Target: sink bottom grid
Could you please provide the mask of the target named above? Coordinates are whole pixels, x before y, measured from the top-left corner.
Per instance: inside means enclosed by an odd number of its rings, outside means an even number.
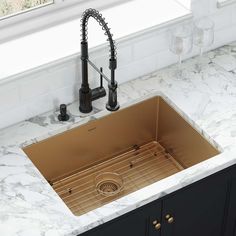
[[[141,146],[135,146],[130,150],[103,162],[86,169],[73,174],[62,179],[50,182],[52,186],[65,203],[75,215],[81,215],[106,204],[130,193],[138,190],[176,173],[184,169],[158,142],[153,141]],[[111,194],[103,194],[98,190],[96,180],[98,176],[103,174],[107,175],[108,179],[100,184],[100,185]],[[114,182],[114,179],[109,179],[109,175],[113,178],[111,174],[116,177],[116,176],[120,177],[119,182]],[[117,192],[117,187],[119,183],[121,188]]]

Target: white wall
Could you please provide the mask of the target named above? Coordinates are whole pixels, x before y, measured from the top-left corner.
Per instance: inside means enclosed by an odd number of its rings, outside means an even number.
[[[49,65],[44,66],[36,71],[22,74],[20,78],[13,79],[0,85],[0,128],[5,127],[58,107],[60,103],[70,103],[78,98],[78,91],[80,80],[80,76],[79,55],[70,57]],[[118,42],[118,68],[116,73],[116,77],[119,83],[122,83],[177,62],[177,58],[168,50],[168,39],[169,29],[171,26],[157,29],[130,39]],[[219,9],[216,8],[216,0],[192,0],[192,8],[194,17],[197,18],[207,14],[214,19],[216,25],[215,42],[212,48],[220,46],[230,42],[236,39],[236,5],[232,5]],[[90,57],[98,66],[103,66],[105,74],[108,74],[108,47],[96,49],[91,52]],[[99,76],[92,70],[90,71],[91,87],[97,84]],[[195,48],[190,57],[199,51]]]

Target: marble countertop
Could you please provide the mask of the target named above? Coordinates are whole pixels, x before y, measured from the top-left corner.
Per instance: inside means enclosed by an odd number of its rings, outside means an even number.
[[[101,117],[109,113],[105,108],[106,97],[94,103],[94,112],[88,116],[83,116],[77,112],[78,103],[71,104],[69,110],[72,115],[70,121],[62,123],[57,121],[57,111],[38,116],[0,131],[0,234],[6,236],[68,236],[77,235],[161,197],[227,167],[236,163],[236,43],[217,49],[206,54],[201,58],[197,57],[184,62],[181,70],[175,65],[121,85],[118,90],[118,99],[122,108],[154,95],[161,95],[204,136],[218,148],[222,153],[205,161],[112,202],[104,206],[78,217],[74,216],[32,163],[21,148],[82,124]]]

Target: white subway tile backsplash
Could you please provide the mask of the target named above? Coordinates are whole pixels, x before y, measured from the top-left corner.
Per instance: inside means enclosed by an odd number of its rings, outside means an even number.
[[[233,33],[235,27],[230,27],[216,31],[215,32],[215,38],[214,47],[218,47],[227,43],[231,42],[235,40],[235,35]],[[227,38],[226,36],[227,34]]]
[[[22,83],[21,83],[19,88],[20,90],[20,99],[22,103],[36,98],[39,97],[39,96],[50,92],[50,78],[48,78],[48,76],[43,75],[45,76],[36,75],[38,76],[32,75],[27,78],[23,79]]]
[[[224,9],[224,11],[218,11],[211,15],[210,18],[214,21],[215,25],[215,29],[216,31],[221,29],[225,29],[226,27],[230,27],[232,23],[232,19],[231,12]]]
[[[79,71],[79,60],[75,60],[68,63],[67,63],[62,67],[56,68],[50,72],[48,74],[47,78],[44,79],[47,79],[49,81],[50,89],[51,91],[55,90],[68,86],[77,82],[80,76]]]
[[[168,50],[163,50],[162,52],[158,53],[157,58],[158,56],[158,69],[161,69],[162,68],[178,62],[178,57]]]
[[[231,15],[232,19],[232,23],[235,24],[236,24],[236,4],[232,5],[230,5]]]
[[[50,109],[57,110],[62,103],[67,104],[78,99],[79,91],[79,84],[77,83],[70,86],[66,87],[65,87],[61,89],[55,91],[51,94],[52,106],[54,106]]]
[[[19,89],[16,87],[11,86],[11,85],[8,84],[1,87],[0,88],[0,108],[1,106],[0,112],[0,116],[3,116],[7,110],[10,110],[20,105],[19,93]]]
[[[5,110],[4,114],[0,114],[0,129],[10,126],[18,122],[25,120],[26,118],[27,111],[25,106],[24,105],[22,106],[17,106],[14,108]]]
[[[53,92],[40,96],[32,101],[29,102],[25,104],[25,107],[27,112],[25,116],[25,120],[38,115],[42,113],[41,111],[57,110],[59,108],[60,104],[64,103],[67,104],[75,100],[75,85],[71,86],[65,87],[61,89],[55,90]]]
[[[41,96],[39,96],[33,100],[25,104],[26,111],[27,111],[25,119],[28,119],[35,116],[39,115],[40,113],[39,111],[45,110],[46,111],[52,110],[54,109],[53,104],[52,94],[49,93]]]
[[[168,32],[166,31],[159,34],[156,33],[146,37],[145,38],[134,43],[133,48],[134,46],[134,60],[139,60],[145,57],[151,56],[154,54],[155,54],[160,51],[167,50],[168,48]]]
[[[123,45],[118,43],[117,46],[117,58],[118,58],[117,62],[119,67],[121,67],[125,66],[133,61],[133,45],[130,44],[126,46]],[[107,56],[106,58],[103,59],[107,60]]]
[[[136,61],[127,65],[127,66],[120,68],[118,68],[116,75],[116,76],[118,83],[123,83],[129,81],[133,79],[147,74],[155,70],[157,70],[158,62],[158,54],[156,54],[138,61]]]

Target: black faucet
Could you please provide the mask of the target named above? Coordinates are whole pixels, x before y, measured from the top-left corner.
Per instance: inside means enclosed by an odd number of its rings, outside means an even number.
[[[79,110],[84,113],[88,113],[92,111],[92,101],[100,98],[106,96],[106,91],[103,86],[103,78],[107,80],[108,84],[109,93],[108,97],[108,101],[105,107],[110,111],[115,111],[119,109],[119,105],[117,101],[117,83],[115,80],[115,70],[117,67],[116,53],[116,49],[115,44],[109,29],[105,20],[102,16],[97,10],[93,9],[88,9],[83,13],[81,21],[82,30],[81,53],[82,75],[82,82],[81,87],[79,91],[79,97],[80,103]],[[102,72],[102,68],[98,69],[89,59],[88,55],[87,28],[89,17],[93,17],[105,31],[105,35],[109,38],[108,39],[110,46],[110,51],[109,68],[111,72],[111,79],[108,79],[106,75]],[[88,79],[88,62],[100,75],[101,82],[100,87],[91,90],[89,86]]]

